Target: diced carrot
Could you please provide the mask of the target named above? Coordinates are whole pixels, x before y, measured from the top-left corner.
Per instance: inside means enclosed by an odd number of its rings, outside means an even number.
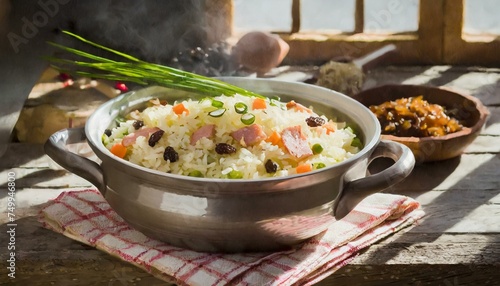
[[[110,150],[112,154],[121,158],[124,158],[126,154],[127,150],[127,149],[121,142],[113,145]]]
[[[187,116],[189,114],[189,110],[182,104],[184,103],[180,103],[175,105],[172,107],[172,109],[177,115],[181,115],[182,113],[186,112]]]
[[[312,110],[309,108],[308,108],[301,104],[297,103],[296,102],[292,100],[286,104],[287,109],[289,109],[294,108],[296,111],[301,112],[312,113]]]
[[[296,167],[296,171],[298,174],[312,171],[312,167],[311,164],[301,164]]]
[[[281,144],[281,136],[278,132],[274,131],[273,132],[273,133],[265,139],[265,141],[277,146],[280,146]]]
[[[333,124],[327,123],[322,126],[322,127],[326,129],[326,133],[329,134],[336,131],[335,128],[335,126]]]
[[[255,98],[253,101],[252,105],[252,109],[266,109],[267,105],[265,99],[259,98]]]

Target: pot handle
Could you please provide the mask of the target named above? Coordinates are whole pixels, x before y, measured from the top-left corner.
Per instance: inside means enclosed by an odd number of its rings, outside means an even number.
[[[368,163],[369,164],[375,159],[381,157],[392,158],[395,162],[392,166],[378,173],[362,178],[347,182],[339,195],[335,201],[333,210],[336,219],[339,220],[345,216],[362,200],[369,195],[383,190],[405,179],[411,172],[415,164],[415,158],[411,150],[405,145],[392,141],[381,140],[370,156]]]
[[[58,131],[51,135],[44,145],[44,149],[46,154],[57,163],[69,171],[87,180],[99,189],[99,191],[104,195],[106,190],[106,185],[103,172],[100,166],[95,162],[86,158],[73,153],[68,150],[67,145],[75,143],[84,142],[86,139],[85,130],[83,126],[78,128],[69,128]]]

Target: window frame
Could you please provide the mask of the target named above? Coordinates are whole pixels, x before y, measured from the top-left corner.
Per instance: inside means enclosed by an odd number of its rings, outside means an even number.
[[[500,65],[500,37],[488,35],[465,35],[463,31],[464,15],[464,0],[419,0],[419,17],[418,30],[414,32],[391,34],[371,34],[363,32],[364,22],[364,0],[355,0],[355,27],[352,33],[333,34],[319,33],[299,33],[300,27],[300,0],[292,0],[291,12],[292,16],[292,23],[291,32],[275,32],[290,45],[290,50],[285,61],[286,64],[307,64],[322,63],[332,59],[360,57],[387,44],[395,44],[399,51],[389,59],[391,64],[424,65],[447,64],[496,66]],[[232,41],[239,36],[232,33],[232,0],[207,0],[208,3],[220,2],[225,3],[226,17],[230,19],[224,22],[231,26],[222,29],[233,36]]]
[[[475,65],[492,66],[500,66],[500,35],[468,35],[463,32],[464,20],[464,0],[446,0],[445,5],[446,16],[444,20],[444,25],[445,29],[443,33],[443,62],[449,64]]]

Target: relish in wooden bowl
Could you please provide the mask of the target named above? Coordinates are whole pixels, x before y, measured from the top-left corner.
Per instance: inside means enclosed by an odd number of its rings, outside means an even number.
[[[352,97],[371,109],[378,118],[382,126],[382,138],[402,143],[412,149],[418,163],[433,161],[439,161],[459,156],[465,149],[478,135],[486,121],[489,113],[486,107],[476,98],[447,88],[411,85],[385,85],[362,91]]]

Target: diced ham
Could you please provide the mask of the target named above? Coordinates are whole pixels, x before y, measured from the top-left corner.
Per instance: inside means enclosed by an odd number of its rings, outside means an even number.
[[[148,127],[146,128],[140,129],[136,131],[133,133],[126,135],[122,140],[122,145],[126,147],[131,145],[135,143],[137,138],[141,136],[143,136],[147,138],[151,134],[161,129],[157,127]]]
[[[192,134],[190,138],[190,144],[194,146],[198,140],[199,140],[202,138],[208,138],[214,136],[215,132],[215,125],[213,124],[209,124],[201,127]]]
[[[307,139],[302,132],[300,124],[296,126],[286,127],[281,133],[282,142],[289,153],[296,158],[300,160],[309,156],[313,155],[312,151],[308,144]]]
[[[292,109],[293,107],[296,111],[301,112],[313,113],[313,111],[309,108],[308,108],[303,105],[299,103],[297,103],[293,100],[292,100],[286,104],[287,109]]]
[[[241,128],[231,133],[231,135],[235,140],[239,142],[243,145],[245,146],[249,146],[254,145],[267,138],[266,134],[265,134],[260,125],[256,124],[252,124],[252,125]]]

